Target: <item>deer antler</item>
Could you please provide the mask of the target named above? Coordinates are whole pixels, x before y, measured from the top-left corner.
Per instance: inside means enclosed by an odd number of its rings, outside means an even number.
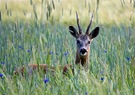
[[[86,33],[87,34],[89,34],[89,30],[91,26],[93,19],[93,14],[95,13],[92,13],[91,20],[87,28]]]
[[[78,13],[76,11],[76,15],[77,23],[79,30],[79,34],[82,34],[82,29],[80,27],[79,22]]]

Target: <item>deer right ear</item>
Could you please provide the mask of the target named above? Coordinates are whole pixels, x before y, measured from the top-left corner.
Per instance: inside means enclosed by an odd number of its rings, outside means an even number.
[[[99,27],[97,27],[93,30],[92,31],[89,35],[90,39],[92,39],[96,37],[97,37],[97,36],[99,33]]]
[[[69,30],[70,34],[74,37],[77,38],[79,34],[78,33],[76,29],[72,26],[69,26]]]

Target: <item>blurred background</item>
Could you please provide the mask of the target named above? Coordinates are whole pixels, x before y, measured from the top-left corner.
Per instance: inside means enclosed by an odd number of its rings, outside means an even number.
[[[123,24],[129,26],[134,26],[135,24],[135,1],[133,0],[0,0],[0,20],[7,21],[23,20],[25,22],[29,22],[29,20],[38,20],[47,23],[55,24],[54,23],[70,24],[74,24],[76,21],[76,17],[75,13],[78,12],[81,24],[88,24],[88,22],[90,18],[93,11],[94,11],[94,22],[101,24],[108,25],[118,25]]]

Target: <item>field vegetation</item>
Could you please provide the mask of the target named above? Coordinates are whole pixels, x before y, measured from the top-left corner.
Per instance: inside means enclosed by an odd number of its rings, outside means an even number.
[[[0,95],[135,95],[135,1],[133,0],[78,0],[15,0],[0,0],[0,66]],[[56,66],[68,64],[74,64],[75,59],[76,47],[76,42],[74,38],[70,35],[68,28],[69,25],[74,25],[77,29],[76,18],[75,12],[78,12],[81,26],[84,32],[89,22],[92,12],[94,12],[94,20],[92,25],[91,30],[98,25],[100,28],[100,32],[97,38],[95,38],[91,44],[90,57],[90,63],[89,72],[85,72],[84,70],[75,68],[74,76],[69,70],[69,74],[63,75],[59,69],[56,70],[55,74],[48,72],[45,74],[41,72],[32,72],[35,74],[31,75],[27,74],[28,67],[24,76],[20,75],[15,75],[14,72],[16,68],[24,66],[27,67],[27,65],[31,63],[42,64],[46,64],[50,66]]]

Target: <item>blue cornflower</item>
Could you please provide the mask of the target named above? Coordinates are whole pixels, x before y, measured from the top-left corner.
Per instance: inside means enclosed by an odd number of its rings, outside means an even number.
[[[22,46],[18,46],[18,48],[23,49],[23,47]]]
[[[54,52],[50,51],[50,55],[54,54],[52,53]]]
[[[64,56],[67,56],[68,54],[68,52],[66,52],[65,51]]]
[[[88,95],[88,92],[85,92],[85,95]]]
[[[130,57],[126,57],[127,61],[130,61]]]
[[[49,83],[49,79],[44,79],[44,80],[45,85],[48,81]]]
[[[5,62],[1,62],[1,64],[5,64]]]
[[[107,50],[104,50],[104,53],[107,53]]]
[[[30,52],[32,50],[27,50],[27,52]]]
[[[105,79],[102,77],[99,79],[102,81]]]
[[[0,74],[0,77],[4,76],[2,75],[4,74]]]

